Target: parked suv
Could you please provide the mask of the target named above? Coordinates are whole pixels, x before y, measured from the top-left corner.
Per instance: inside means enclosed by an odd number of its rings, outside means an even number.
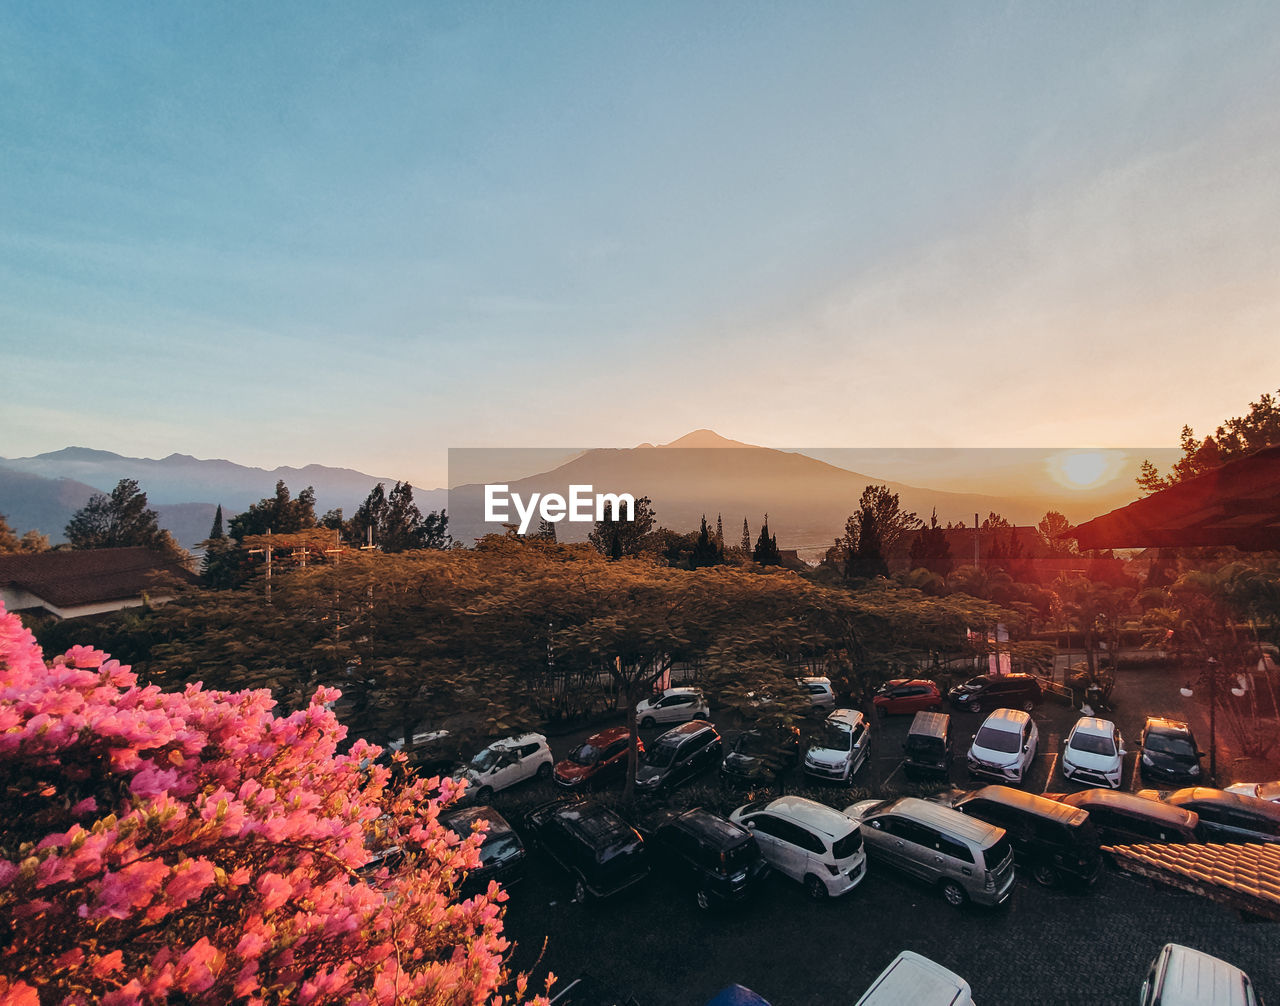
[[[1121,735],[1114,722],[1090,716],[1082,716],[1076,722],[1064,744],[1061,762],[1062,773],[1065,779],[1085,784],[1118,789],[1122,783],[1123,761],[1126,753]]]
[[[1001,904],[1011,893],[1015,877],[1013,848],[1004,830],[952,809],[920,799],[907,797],[894,800],[866,800],[847,807],[843,813],[859,822],[870,857],[935,886],[949,903],[957,906],[968,900],[987,905]]]
[[[951,717],[946,713],[922,711],[916,713],[903,746],[904,750],[903,772],[909,779],[932,778],[949,780],[953,749]]]
[[[653,741],[637,771],[636,786],[640,793],[650,795],[670,790],[708,768],[719,765],[722,754],[722,740],[715,727],[704,721],[692,721],[669,730]]]
[[[942,707],[942,695],[937,685],[932,681],[921,679],[893,679],[880,686],[872,700],[877,712],[883,715],[914,713],[923,710],[936,710]]]
[[[1260,1006],[1260,1000],[1247,974],[1233,965],[1192,948],[1170,943],[1165,945],[1152,963],[1141,989],[1140,1006],[1159,1006],[1165,1004],[1211,1003],[1215,1006]]]
[[[904,950],[891,962],[870,987],[857,1001],[856,1006],[964,1006],[973,1006],[971,988],[963,978],[939,964],[914,952]]]
[[[819,778],[847,783],[867,759],[869,747],[869,734],[864,713],[853,709],[835,709],[826,719],[822,738],[811,745],[805,756],[803,768],[806,774]]]
[[[487,890],[489,881],[494,880],[507,887],[522,879],[525,867],[526,851],[519,837],[503,816],[490,806],[451,809],[440,816],[441,823],[460,838],[468,838],[476,828],[477,823],[484,822],[485,835],[480,850],[480,865],[469,873],[460,888],[466,896]]]
[[[1195,843],[1200,841],[1198,829],[1199,819],[1195,812],[1162,802],[1144,798],[1135,794],[1095,789],[1060,795],[1052,797],[1063,803],[1087,811],[1103,845],[1162,843]]]
[[[630,733],[626,726],[617,726],[592,735],[572,751],[567,758],[555,763],[553,777],[556,784],[567,789],[594,789],[621,778],[625,775]],[[638,753],[642,756],[644,752],[644,743],[638,740]]]
[[[732,784],[752,785],[772,783],[780,773],[796,764],[799,758],[800,733],[797,727],[780,725],[776,730],[757,729],[740,733],[723,759],[720,771],[722,781]]]
[[[696,903],[702,910],[717,904],[741,902],[754,893],[767,873],[768,867],[751,832],[739,825],[719,817],[701,808],[694,808],[670,819],[657,828],[650,839],[649,848],[655,861],[661,859],[679,874],[682,885],[693,889]]]
[[[706,719],[709,715],[709,708],[703,694],[700,689],[689,687],[667,688],[659,693],[638,703],[636,707],[636,715],[639,726],[647,728],[666,723],[679,723],[697,719]]]
[[[1204,841],[1220,843],[1280,843],[1280,804],[1206,787],[1190,787],[1163,796],[1152,790],[1140,790],[1138,796],[1154,800],[1159,799],[1166,804],[1195,812],[1199,818],[1199,831]]]
[[[459,774],[469,782],[472,797],[476,803],[487,803],[494,793],[534,777],[545,779],[552,774],[553,759],[545,736],[534,732],[495,741],[472,758],[470,764]]]
[[[964,796],[955,802],[954,809],[1005,829],[1012,843],[1018,862],[1028,869],[1037,882],[1045,886],[1052,886],[1062,881],[1093,883],[1101,869],[1100,841],[1087,812],[1056,801],[1000,785],[989,785]]]
[[[997,708],[1016,708],[1029,712],[1041,702],[1043,693],[1039,680],[1035,676],[1027,674],[979,675],[949,690],[948,698],[954,709],[976,713]]]
[[[815,711],[826,712],[835,708],[836,702],[833,685],[829,678],[824,676],[797,677],[797,683],[803,692],[808,696],[811,706]]]
[[[638,832],[612,811],[594,800],[570,797],[535,807],[525,817],[526,832],[573,879],[575,900],[609,897],[622,891],[643,879],[649,873],[649,864],[643,840]]]
[[[999,709],[990,714],[975,735],[968,754],[967,763],[970,777],[984,776],[1011,783],[1021,783],[1034,761],[1038,745],[1038,728],[1029,714],[1019,709]]]
[[[858,824],[830,807],[801,797],[787,796],[768,801],[758,801],[739,808],[730,815],[730,820],[742,825],[752,832],[766,861],[775,869],[787,876],[804,884],[811,897],[817,899],[845,894],[865,878],[866,856]]]
[[[1196,786],[1202,781],[1200,758],[1202,754],[1187,723],[1162,717],[1151,717],[1146,720],[1140,740],[1142,752],[1139,764],[1140,777],[1146,782]]]

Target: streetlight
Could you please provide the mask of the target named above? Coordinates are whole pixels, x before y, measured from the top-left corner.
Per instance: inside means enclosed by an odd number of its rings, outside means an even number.
[[[1217,782],[1216,763],[1216,715],[1218,680],[1218,660],[1212,656],[1208,658],[1206,672],[1209,684],[1210,724],[1210,771],[1209,775]],[[1180,694],[1185,698],[1190,698],[1196,693],[1189,683],[1180,688]],[[1243,697],[1246,693],[1244,688],[1233,687],[1230,692],[1237,698]]]

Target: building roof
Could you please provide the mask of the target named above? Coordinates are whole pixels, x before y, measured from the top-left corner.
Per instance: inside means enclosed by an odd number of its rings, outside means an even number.
[[[166,575],[184,582],[194,582],[196,578],[174,559],[142,547],[55,551],[0,555],[0,584],[25,591],[57,607],[68,607],[137,597],[146,592],[155,592]]]
[[[1280,447],[1270,447],[1226,463],[1222,467],[1182,482],[1080,525],[1076,530],[1079,548],[1210,546],[1232,545],[1247,550],[1280,550]]]
[[[1248,844],[1216,845],[1186,844],[1150,844],[1146,845],[1105,846],[1103,850],[1114,856],[1121,868],[1268,918],[1280,919],[1280,845]]]

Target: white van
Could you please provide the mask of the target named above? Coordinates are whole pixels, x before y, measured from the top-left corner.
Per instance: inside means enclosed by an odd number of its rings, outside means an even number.
[[[1165,945],[1152,963],[1142,987],[1140,1006],[1253,1006],[1261,1005],[1249,978],[1242,970],[1217,958],[1187,947],[1171,943]]]
[[[910,951],[902,951],[887,967],[857,1002],[856,1006],[957,1006],[973,1006],[970,986],[964,979],[928,958]]]

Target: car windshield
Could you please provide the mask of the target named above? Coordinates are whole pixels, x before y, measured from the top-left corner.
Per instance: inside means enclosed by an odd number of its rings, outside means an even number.
[[[599,750],[590,744],[582,744],[569,755],[569,760],[580,765],[590,765],[594,764],[599,760],[600,754]]]
[[[1116,755],[1116,748],[1112,738],[1108,736],[1076,732],[1070,743],[1070,747],[1081,752],[1110,757]]]
[[[834,843],[832,850],[834,858],[839,861],[854,855],[862,848],[863,843],[861,829],[855,829]]]
[[[828,723],[824,731],[822,744],[824,748],[840,751],[848,751],[852,749],[853,743],[853,734],[851,729],[847,726],[835,723]]]
[[[678,744],[670,742],[659,742],[645,754],[645,760],[648,765],[660,768],[667,767],[671,764],[678,749]]]
[[[749,755],[759,755],[767,752],[769,747],[760,735],[748,732],[739,736],[733,745],[733,751],[740,754]]]
[[[486,863],[503,860],[518,853],[521,848],[521,844],[515,833],[509,830],[503,829],[489,832],[482,844],[480,852],[481,862]]]
[[[488,771],[497,766],[503,758],[503,753],[493,748],[486,748],[473,757],[470,765],[473,770],[483,773]]]
[[[945,749],[941,738],[931,736],[909,735],[906,742],[908,752],[920,755],[941,755]]]
[[[991,726],[983,726],[975,737],[974,744],[988,750],[1009,753],[1019,750],[1021,735],[1019,731],[1002,730]]]
[[[1146,740],[1146,746],[1149,751],[1166,754],[1188,759],[1197,759],[1196,751],[1192,744],[1184,737],[1154,733],[1149,733]]]
[[[965,682],[963,688],[973,691],[980,690],[986,687],[988,683],[986,679],[982,677],[976,677]]]

